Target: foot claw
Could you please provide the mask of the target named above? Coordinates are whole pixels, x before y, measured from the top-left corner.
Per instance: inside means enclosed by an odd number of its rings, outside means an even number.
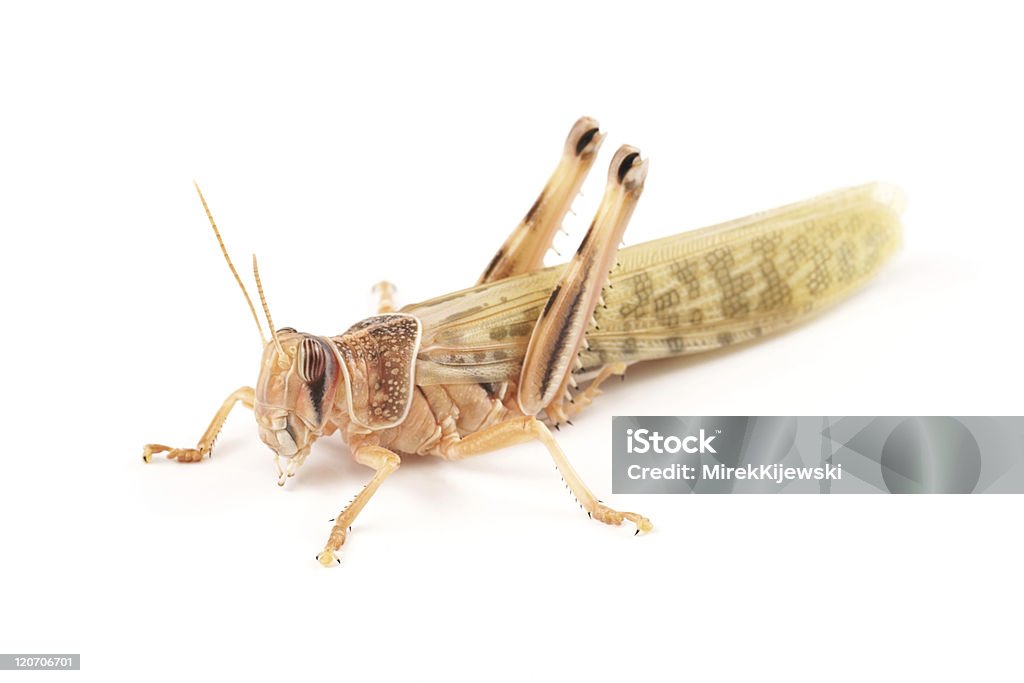
[[[624,520],[628,520],[634,523],[637,527],[634,535],[638,534],[642,532],[646,533],[653,529],[653,524],[645,517],[636,513],[630,512],[620,512],[599,503],[591,515],[592,518],[603,523],[616,526],[621,525]]]
[[[653,529],[653,524],[645,517],[636,513],[624,513],[625,517],[636,524],[637,527],[635,535],[641,533],[647,533]]]

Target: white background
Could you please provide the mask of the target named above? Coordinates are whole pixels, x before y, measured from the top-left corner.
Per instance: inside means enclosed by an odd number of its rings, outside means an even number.
[[[294,6],[6,4],[0,12],[0,221],[5,237],[2,254],[5,448],[2,495],[0,651],[82,653],[86,680],[202,678],[201,672],[264,674],[277,680],[863,679],[998,678],[1019,670],[1021,497],[610,496],[610,419],[613,414],[1021,414],[1020,340],[1022,137],[1020,20],[998,6],[868,3],[656,9],[592,2],[575,4]],[[610,139],[558,246],[572,250],[600,196],[606,160],[620,143],[637,144],[651,160],[649,182],[626,239],[634,243],[776,206],[840,186],[881,178],[901,185],[909,196],[904,249],[862,293],[808,325],[755,345],[636,369],[558,439],[586,480],[613,505],[647,513],[657,530],[646,537],[588,522],[570,500],[540,445],[519,447],[468,462],[408,461],[367,506],[333,572],[314,563],[334,516],[370,476],[335,438],[318,446],[300,475],[279,491],[270,457],[245,410],[231,416],[212,461],[193,465],[139,460],[145,441],[192,446],[224,395],[254,381],[259,350],[251,318],[221,258],[190,183],[199,180],[241,269],[256,251],[277,325],[336,335],[372,310],[371,283],[391,278],[405,304],[471,284],[530,203],[556,163],[567,128],[582,113],[598,117]]]

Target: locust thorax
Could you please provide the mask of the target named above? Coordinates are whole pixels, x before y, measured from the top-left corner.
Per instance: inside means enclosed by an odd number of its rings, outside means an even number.
[[[297,332],[291,328],[283,328],[274,335],[276,339],[265,345],[255,392],[254,413],[258,424],[260,439],[274,451],[279,475],[279,484],[283,485],[286,478],[294,475],[309,453],[312,443],[323,434],[329,422],[340,377],[340,366],[330,339]]]
[[[378,431],[395,427],[404,420],[411,406],[415,385],[416,360],[421,337],[420,321],[414,316],[402,313],[388,313],[371,317],[357,323],[344,333],[331,339],[340,359],[344,387],[338,390],[337,405],[339,412],[344,412],[355,430]]]

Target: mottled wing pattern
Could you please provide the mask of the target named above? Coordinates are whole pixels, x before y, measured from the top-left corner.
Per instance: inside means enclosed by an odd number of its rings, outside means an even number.
[[[871,184],[837,191],[801,202],[708,228],[677,235],[623,249],[604,295],[607,308],[598,308],[595,327],[586,334],[589,348],[579,355],[586,373],[614,361],[632,362],[709,350],[770,334],[805,319],[851,293],[875,272],[899,244],[902,195],[895,187]],[[417,362],[418,384],[504,381],[517,378],[530,333],[556,279],[559,266],[452,294],[403,309],[423,322],[423,342]]]
[[[842,299],[871,277],[899,245],[902,194],[890,186],[875,184],[834,192],[814,199],[698,231],[651,242],[621,252],[621,271],[612,278],[613,288],[605,292],[606,308],[597,315],[598,328],[587,335],[592,349],[580,357],[586,368],[613,360],[636,361],[708,350],[762,336],[792,325]]]
[[[558,267],[521,275],[447,295],[423,303],[404,307],[402,311],[420,318],[423,329],[423,338],[416,364],[416,383],[420,385],[438,384],[502,382],[517,379],[533,327],[557,280]]]

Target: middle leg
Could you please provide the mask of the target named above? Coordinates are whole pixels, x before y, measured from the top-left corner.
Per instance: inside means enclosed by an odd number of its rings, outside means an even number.
[[[605,505],[596,498],[576,472],[546,426],[533,416],[520,416],[492,426],[446,445],[440,454],[446,459],[457,460],[533,440],[540,440],[548,450],[564,480],[589,517],[604,523],[619,526],[625,519],[633,522],[637,528],[637,533],[649,531],[654,527],[647,518],[635,512],[620,512]]]
[[[378,306],[377,310],[378,314],[390,313],[396,310],[394,299],[394,295],[397,288],[390,282],[385,280],[379,282],[373,286],[372,290],[378,297]]]
[[[595,398],[603,393],[599,387],[610,377],[616,375],[624,378],[627,366],[625,362],[615,362],[602,367],[598,374],[592,379],[587,387],[576,395],[570,405],[564,407],[566,420],[575,417],[591,404]]]

